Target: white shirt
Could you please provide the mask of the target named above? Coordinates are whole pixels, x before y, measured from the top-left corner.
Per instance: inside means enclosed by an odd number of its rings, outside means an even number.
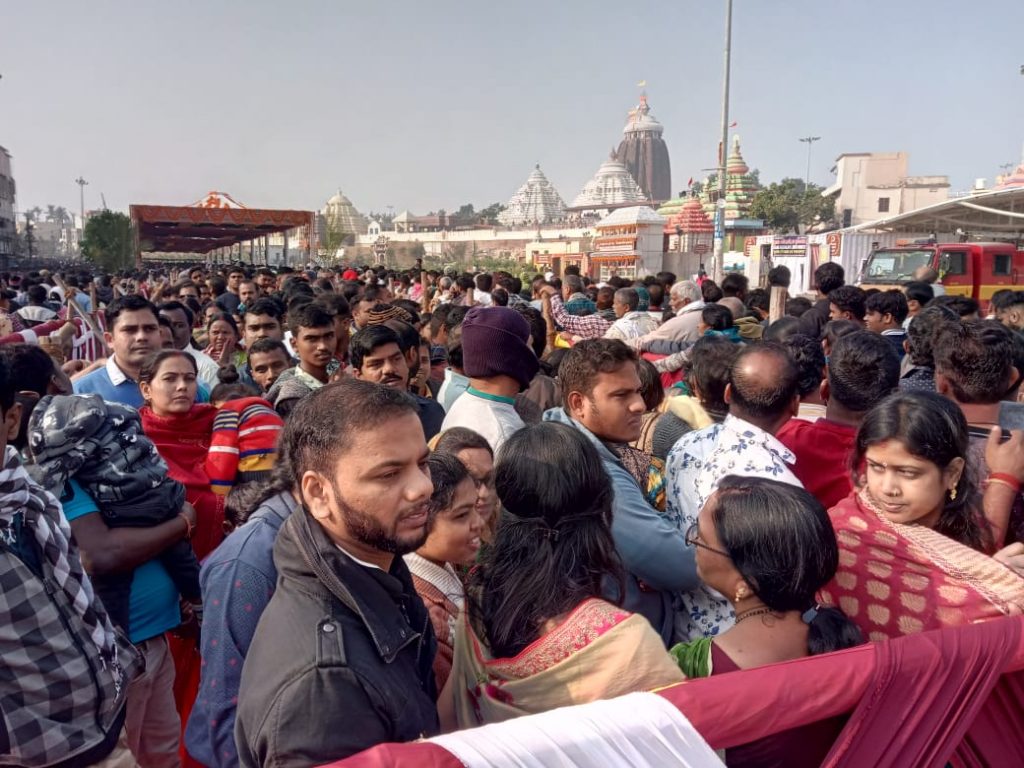
[[[183,351],[189,354],[196,362],[198,371],[197,375],[199,380],[211,390],[220,383],[217,375],[220,367],[211,357],[204,352],[195,348],[191,342]]]
[[[465,427],[476,432],[488,440],[495,454],[508,438],[526,425],[514,409],[513,400],[479,392],[471,387],[454,401],[442,424],[442,432],[453,427]]]
[[[350,553],[339,544],[335,543],[336,548],[354,562],[366,568],[373,569],[384,570],[375,564],[361,560]]]
[[[700,511],[723,477],[730,475],[767,478],[803,487],[787,465],[796,463],[795,455],[771,434],[748,422],[730,415],[721,423],[684,435],[673,447],[666,460],[666,514],[685,531],[696,522]],[[676,634],[690,640],[719,634],[733,625],[735,617],[730,603],[708,587],[704,586],[682,595],[682,607],[676,621]]]
[[[473,295],[475,304],[487,307],[491,307],[493,302],[490,293],[488,293],[479,289],[474,289],[474,293]]]
[[[657,329],[658,325],[657,321],[646,312],[634,311],[627,313],[613,323],[603,337],[607,338],[623,340],[638,338],[645,335]]]
[[[698,327],[705,304],[701,299],[687,304],[681,308],[674,317],[660,324],[655,330],[626,342],[635,349],[643,349],[645,343],[657,340],[686,341],[697,341],[700,337]]]

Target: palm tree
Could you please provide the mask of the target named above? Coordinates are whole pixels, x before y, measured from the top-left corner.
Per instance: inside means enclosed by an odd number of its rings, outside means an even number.
[[[66,208],[62,206],[56,206],[54,210],[55,215],[62,224],[73,224],[73,219]]]
[[[50,222],[58,222],[59,220],[57,217],[57,207],[48,203],[46,213],[46,220]]]
[[[38,221],[42,213],[42,209],[38,206],[28,209],[25,213],[26,218],[32,221]]]

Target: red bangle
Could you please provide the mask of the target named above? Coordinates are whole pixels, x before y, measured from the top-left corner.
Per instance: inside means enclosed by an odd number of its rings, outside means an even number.
[[[1021,492],[1021,482],[1014,476],[1007,473],[994,472],[989,474],[988,481],[996,481],[1011,487],[1016,492]]]

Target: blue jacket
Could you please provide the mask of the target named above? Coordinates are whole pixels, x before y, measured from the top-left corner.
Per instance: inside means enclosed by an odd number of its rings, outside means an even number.
[[[203,663],[199,692],[186,727],[185,741],[188,754],[209,768],[238,765],[239,760],[234,735],[236,705],[243,664],[259,620],[276,587],[277,571],[273,559],[273,549],[279,530],[297,505],[291,493],[282,493],[269,498],[254,512],[246,523],[231,533],[205,561],[199,574],[205,612],[200,647]]]
[[[612,536],[619,555],[627,572],[626,591],[622,604],[625,609],[645,616],[667,645],[671,642],[674,622],[674,594],[697,588],[699,583],[692,549],[686,546],[684,534],[668,519],[647,503],[643,493],[632,476],[613,452],[582,424],[570,418],[561,407],[544,412],[544,420],[567,424],[579,430],[594,444],[611,479],[613,490]]]

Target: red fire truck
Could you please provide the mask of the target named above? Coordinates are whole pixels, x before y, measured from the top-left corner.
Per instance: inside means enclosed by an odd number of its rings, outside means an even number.
[[[911,241],[898,241],[896,246],[876,248],[870,255],[863,269],[861,280],[861,287],[885,289],[899,287],[913,280],[915,271],[924,266],[932,267],[940,276],[940,280],[948,295],[964,295],[978,300],[984,312],[993,293],[1001,289],[1024,290],[1024,253],[1014,243],[994,242],[956,243],[938,243],[933,240],[915,240]]]

